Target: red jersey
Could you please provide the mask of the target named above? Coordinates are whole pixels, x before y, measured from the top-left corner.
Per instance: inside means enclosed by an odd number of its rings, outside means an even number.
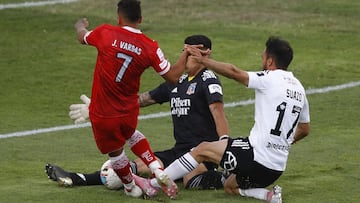
[[[123,27],[115,26],[104,24],[87,33],[84,37],[84,42],[89,45],[95,46],[98,50],[98,54],[94,73],[92,89],[91,101],[89,109],[91,113],[95,114],[102,117],[114,117],[125,116],[129,114],[138,116],[139,112],[138,94],[140,83],[140,78],[145,69],[151,66],[161,75],[167,73],[170,69],[170,63],[166,60],[162,51],[158,46],[157,42],[149,38],[139,30],[127,26]]]

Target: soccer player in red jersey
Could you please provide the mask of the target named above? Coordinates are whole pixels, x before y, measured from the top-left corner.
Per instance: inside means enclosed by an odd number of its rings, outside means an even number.
[[[75,25],[78,39],[80,43],[97,47],[98,53],[93,79],[91,101],[89,108],[89,113],[95,140],[98,148],[102,154],[108,154],[113,168],[124,184],[126,194],[130,196],[137,197],[142,196],[142,191],[135,183],[130,168],[129,160],[125,154],[124,148],[125,142],[129,145],[133,153],[140,157],[149,168],[163,187],[164,192],[172,198],[176,198],[177,188],[175,183],[164,173],[151,148],[147,140],[143,134],[136,130],[138,121],[139,109],[138,97],[140,78],[145,69],[151,66],[160,75],[167,81],[174,83],[177,82],[183,71],[188,54],[185,50],[181,55],[177,63],[171,66],[156,42],[148,37],[139,30],[138,26],[142,21],[140,1],[136,0],[120,0],[117,6],[118,20],[118,25],[114,26],[107,24],[101,25],[90,31],[87,28],[89,24],[86,18],[78,20]]]

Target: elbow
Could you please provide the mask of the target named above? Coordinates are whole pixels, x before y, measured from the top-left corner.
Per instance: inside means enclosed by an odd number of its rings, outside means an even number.
[[[309,135],[310,131],[310,124],[308,123],[302,123],[300,124],[299,125],[299,132],[301,135],[301,137],[307,137],[305,136]]]
[[[175,78],[168,78],[166,81],[173,84],[176,84],[178,80]]]
[[[180,75],[176,75],[175,77],[171,78],[171,81],[170,82],[174,84],[175,84],[179,81]]]
[[[230,73],[230,77],[233,79],[236,79],[238,74],[238,68],[237,70],[236,66],[232,65],[231,66],[230,71],[231,69]]]
[[[310,131],[310,124],[308,123],[299,123],[299,125],[295,133],[294,139],[292,144],[296,144],[295,143],[309,135]]]
[[[310,124],[309,123],[305,124],[305,127],[303,129],[303,133],[306,137],[309,133],[310,135]]]
[[[80,44],[85,44],[84,38],[87,32],[87,30],[80,30],[82,31],[78,31],[77,34],[77,40],[78,40]]]
[[[231,64],[229,69],[227,69],[229,70],[223,73],[222,74],[226,77],[230,79],[232,79],[236,81],[238,80],[237,77],[238,79],[238,74],[235,66]]]

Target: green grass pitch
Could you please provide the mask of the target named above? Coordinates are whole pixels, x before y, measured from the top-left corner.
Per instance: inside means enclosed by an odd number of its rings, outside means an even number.
[[[278,35],[290,41],[295,53],[293,62],[289,68],[303,83],[306,89],[325,87],[360,81],[359,47],[360,43],[360,2],[356,0],[290,0],[286,1],[246,0],[142,0],[143,22],[140,28],[148,35],[158,41],[165,54],[174,63],[182,49],[184,37],[194,34],[204,34],[210,37],[213,43],[213,58],[232,63],[246,70],[259,70],[265,41],[271,35]],[[82,92],[90,96],[92,75],[96,56],[95,48],[78,45],[73,24],[77,19],[86,16],[92,28],[103,23],[116,24],[116,1],[82,0],[67,4],[58,4],[35,7],[0,9],[0,136],[5,134],[72,124],[68,116],[68,104],[80,102],[79,97]],[[78,203],[99,202],[221,202],[261,202],[254,199],[226,195],[223,190],[210,191],[184,190],[180,184],[180,192],[177,200],[171,201],[163,194],[152,200],[131,199],[121,191],[110,191],[102,186],[63,188],[48,180],[44,172],[44,166],[48,161],[74,171],[91,172],[100,168],[106,157],[97,151],[90,127],[77,129],[58,131],[27,136],[0,139],[0,202],[74,202]],[[293,146],[286,171],[276,183],[283,187],[283,201],[289,203],[320,202],[341,203],[358,202],[360,198],[360,144],[360,86],[346,89],[309,95],[311,115],[311,134],[304,140]],[[167,117],[139,121],[139,128],[149,139],[154,150],[161,150],[173,145],[171,118]],[[225,108],[232,136],[247,136],[253,122],[253,105]],[[225,104],[254,98],[253,92],[230,80],[222,77]],[[141,92],[155,87],[163,80],[149,68],[142,77]],[[142,115],[166,111],[169,107],[165,104],[148,107],[141,110]],[[4,5],[19,3],[26,0],[0,0],[0,8]],[[135,157],[127,151],[129,158]]]

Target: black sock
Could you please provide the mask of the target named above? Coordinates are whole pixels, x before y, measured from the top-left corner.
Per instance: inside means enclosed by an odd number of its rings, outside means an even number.
[[[187,189],[191,188],[195,188],[204,190],[209,189],[218,189],[223,188],[223,179],[222,174],[221,172],[213,171],[208,171],[201,174],[195,176],[190,179],[185,187]]]
[[[96,171],[96,172],[89,174],[71,173],[70,172],[70,176],[72,180],[74,185],[78,186],[93,185],[102,185],[101,179],[100,176],[100,171]]]
[[[137,165],[134,161],[130,161],[130,166],[132,173],[137,174]]]

